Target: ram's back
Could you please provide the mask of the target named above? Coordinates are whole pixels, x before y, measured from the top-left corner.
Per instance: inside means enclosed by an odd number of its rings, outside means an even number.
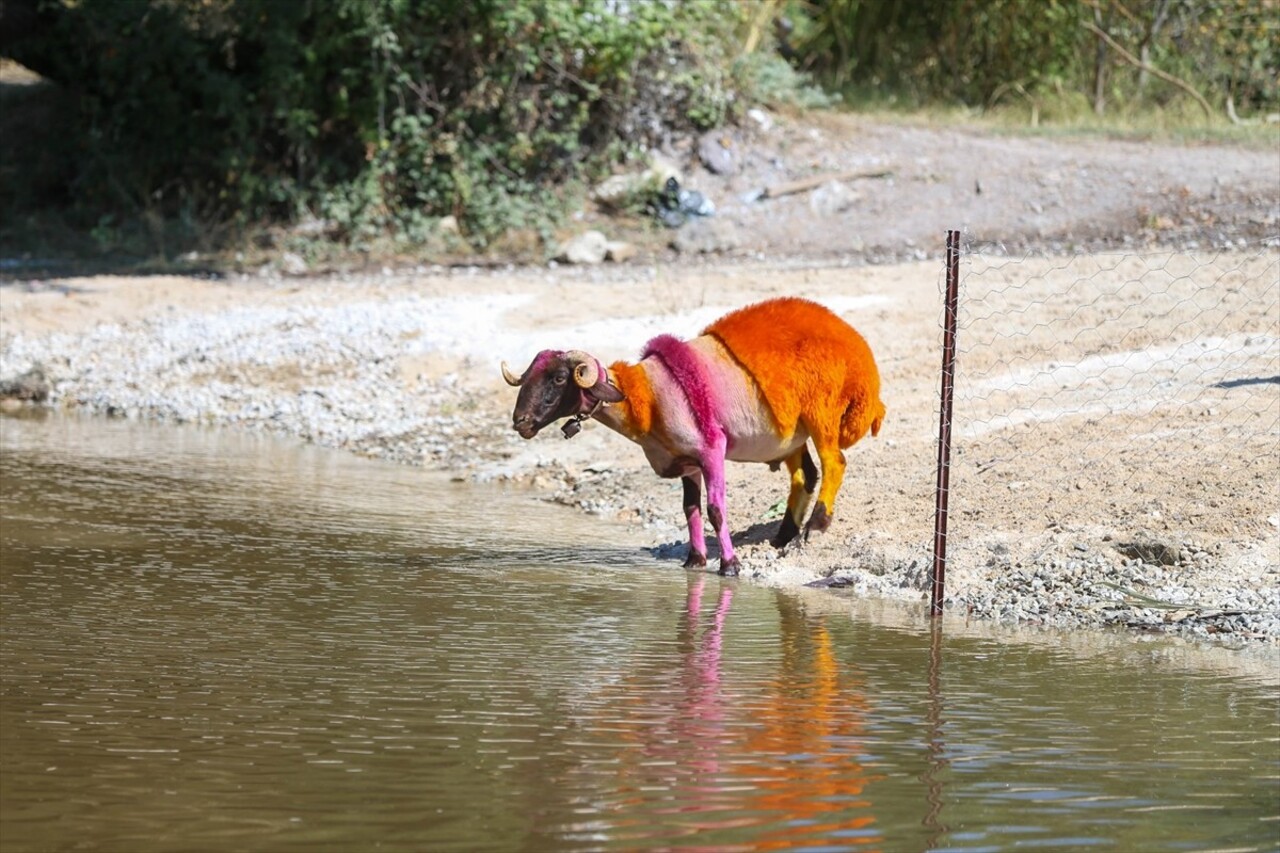
[[[749,306],[726,315],[706,328],[703,333],[717,338],[758,384],[782,435],[791,434],[802,421],[816,432],[822,424],[839,430],[841,446],[849,446],[869,431],[878,432],[885,410],[880,398],[880,378],[873,355],[864,338],[846,322],[822,305],[799,298],[781,298]]]

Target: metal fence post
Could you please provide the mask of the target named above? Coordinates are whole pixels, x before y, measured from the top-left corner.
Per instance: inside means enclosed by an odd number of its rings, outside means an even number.
[[[946,282],[943,355],[941,377],[941,396],[938,453],[933,570],[931,576],[930,616],[936,618],[942,614],[945,591],[945,580],[953,392],[959,276],[960,231],[950,229],[947,233],[946,256]]]

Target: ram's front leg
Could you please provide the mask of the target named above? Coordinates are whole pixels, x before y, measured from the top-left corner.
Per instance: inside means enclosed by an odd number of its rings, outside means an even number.
[[[726,439],[721,436],[711,442],[704,456],[701,467],[707,483],[708,517],[720,545],[721,559],[719,574],[726,576],[736,576],[739,571],[740,563],[734,552],[725,510],[726,500],[725,461]]]
[[[684,564],[685,568],[705,567],[707,561],[705,534],[701,510],[702,474],[698,469],[682,477],[684,513],[687,519],[689,534],[689,554]]]

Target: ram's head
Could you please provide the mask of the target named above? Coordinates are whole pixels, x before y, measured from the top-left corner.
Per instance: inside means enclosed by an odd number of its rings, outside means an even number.
[[[581,351],[544,350],[537,355],[521,376],[514,375],[504,361],[502,371],[507,384],[521,388],[512,414],[513,427],[523,438],[530,439],[546,426],[562,418],[576,418],[565,426],[566,438],[577,432],[577,420],[591,415],[601,404],[619,402],[623,396],[609,381],[607,372],[593,356]]]

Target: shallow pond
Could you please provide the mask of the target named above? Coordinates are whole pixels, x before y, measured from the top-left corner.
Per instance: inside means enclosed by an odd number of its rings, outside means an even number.
[[[1280,842],[1280,705],[1270,680],[1200,667],[1123,639],[1082,654],[1076,641],[931,630],[917,612],[859,607],[830,593],[777,591],[682,570],[637,548],[633,532],[500,490],[455,484],[431,474],[260,437],[101,420],[0,418],[0,850],[756,850],[1273,850]]]

